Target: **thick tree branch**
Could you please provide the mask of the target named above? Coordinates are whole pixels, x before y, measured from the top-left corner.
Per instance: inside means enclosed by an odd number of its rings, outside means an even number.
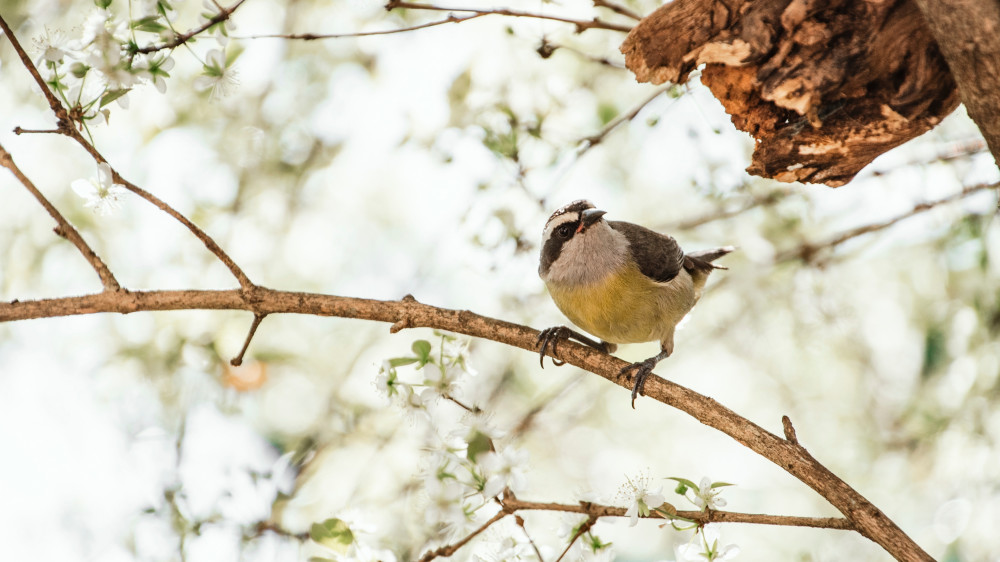
[[[280,291],[257,286],[247,290],[207,291],[164,291],[108,293],[75,297],[0,303],[0,321],[111,312],[124,313],[190,309],[247,310],[257,315],[291,313],[373,320],[395,324],[405,320],[406,327],[430,327],[494,341],[534,352],[538,331],[524,326],[482,316],[469,311],[438,308],[409,299],[398,301],[384,301],[308,293]],[[718,430],[774,463],[819,493],[844,515],[859,533],[877,543],[900,561],[928,561],[932,559],[888,517],[814,458],[804,447],[767,431],[712,399],[657,376],[650,376],[645,385],[645,395],[688,414],[703,424]],[[620,386],[631,389],[631,381],[619,374],[627,362],[571,342],[559,342],[557,358],[578,367],[599,375]]]
[[[74,245],[97,273],[106,291],[117,291],[121,289],[120,285],[108,267],[73,226],[59,211],[36,187],[26,175],[15,165],[11,154],[0,144],[0,166],[8,168],[11,172],[28,190],[58,224],[54,232],[65,238]]]
[[[919,7],[958,86],[960,97],[970,116],[983,134],[998,166],[1000,166],[1000,98],[997,94],[1000,90],[1000,2],[975,0],[915,0]]]

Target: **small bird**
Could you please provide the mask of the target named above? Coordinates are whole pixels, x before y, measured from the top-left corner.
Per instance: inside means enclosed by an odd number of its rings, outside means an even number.
[[[634,370],[636,378],[632,392],[632,408],[646,379],[656,365],[672,353],[675,327],[698,301],[710,273],[715,269],[727,269],[711,263],[736,249],[731,246],[685,254],[674,238],[628,222],[603,220],[605,213],[586,200],[577,200],[555,211],[548,220],[543,231],[539,273],[556,305],[575,325],[600,338],[599,342],[562,325],[542,330],[537,341],[542,363],[547,349],[554,353],[558,340],[571,338],[606,353],[614,353],[618,344],[660,341],[661,353],[623,368],[619,374],[625,375]],[[564,364],[554,359],[556,365]]]

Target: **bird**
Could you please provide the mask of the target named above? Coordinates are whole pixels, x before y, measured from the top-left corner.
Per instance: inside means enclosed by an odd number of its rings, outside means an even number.
[[[629,222],[604,220],[607,211],[599,210],[589,200],[576,200],[558,209],[550,216],[543,230],[538,272],[556,306],[574,324],[588,333],[598,337],[598,341],[565,326],[554,326],[541,331],[536,342],[543,369],[546,349],[555,354],[558,341],[571,338],[605,353],[615,353],[618,344],[659,341],[661,351],[657,355],[624,367],[619,374],[624,375],[635,372],[632,400],[632,409],[646,379],[658,363],[673,354],[675,326],[689,313],[700,298],[710,273],[716,269],[728,269],[712,264],[715,260],[735,250],[733,246],[685,253],[674,238]],[[564,363],[553,358],[557,366]]]

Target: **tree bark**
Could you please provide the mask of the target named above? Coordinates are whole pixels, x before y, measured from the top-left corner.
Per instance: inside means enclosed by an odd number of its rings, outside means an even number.
[[[933,128],[959,104],[955,83],[919,10],[911,0],[682,0],[674,0],[641,20],[620,47],[638,81],[683,83],[699,65],[704,65],[701,80],[724,105],[736,127],[751,134],[758,141],[748,173],[780,180],[822,183],[835,187],[845,184],[878,155]]]
[[[982,133],[998,167],[1000,167],[1000,3],[996,0],[916,0],[958,85],[959,93],[968,113]]]

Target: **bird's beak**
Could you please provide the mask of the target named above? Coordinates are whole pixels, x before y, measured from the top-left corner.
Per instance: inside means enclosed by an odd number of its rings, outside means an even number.
[[[581,214],[581,221],[576,233],[578,233],[584,230],[599,221],[602,216],[606,214],[606,211],[595,209],[586,209]]]

